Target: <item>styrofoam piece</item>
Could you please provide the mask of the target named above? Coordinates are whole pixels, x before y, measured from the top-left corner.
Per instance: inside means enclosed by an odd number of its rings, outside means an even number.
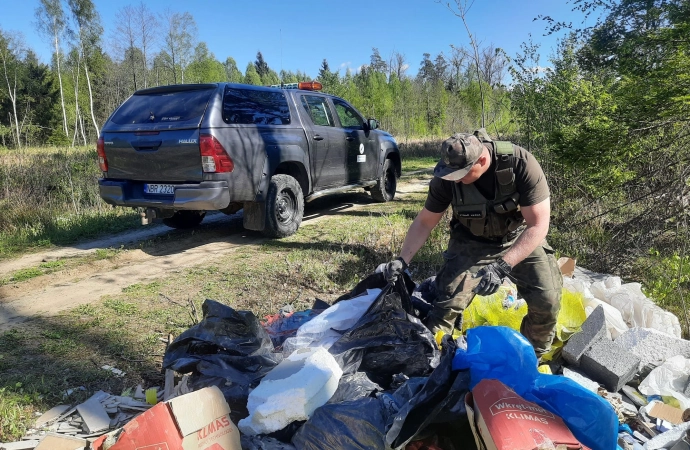
[[[296,336],[287,339],[283,346],[283,354],[287,357],[294,351],[301,348],[316,347],[330,348],[341,336],[343,332],[355,325],[380,293],[381,289],[368,289],[366,293],[351,299],[341,301],[323,311],[323,312],[298,328]]]
[[[690,341],[670,336],[669,334],[660,332],[654,329],[634,327],[624,333],[615,340],[616,344],[621,346],[641,358],[640,370],[645,366],[650,366],[650,370],[663,364],[669,358],[678,355],[690,358]]]
[[[598,383],[590,379],[584,375],[577,371],[564,367],[563,370],[563,376],[570,379],[574,381],[586,389],[594,393],[597,393],[600,386]]]
[[[688,429],[690,429],[690,422],[685,422],[670,430],[654,437],[644,444],[644,449],[649,450],[656,450],[664,448],[669,448],[682,439]]]
[[[681,355],[677,355],[666,360],[665,363],[651,371],[649,375],[643,380],[638,389],[642,394],[649,395],[653,395],[672,396],[678,400],[682,410],[690,408],[690,398],[686,397],[684,392],[687,385],[690,372],[690,360]]]
[[[247,435],[266,434],[282,429],[294,421],[307,420],[316,408],[325,404],[335,392],[343,372],[333,357],[324,347],[298,349],[271,370],[261,381],[259,385],[249,394],[247,407],[250,415],[238,423],[239,429]]]

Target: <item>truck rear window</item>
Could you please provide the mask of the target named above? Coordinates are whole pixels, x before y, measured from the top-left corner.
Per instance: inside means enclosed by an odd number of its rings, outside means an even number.
[[[223,102],[223,120],[229,124],[279,125],[290,124],[290,113],[287,101],[284,94],[279,91],[272,91],[256,89],[247,89],[235,88],[228,86],[225,90]]]
[[[186,122],[199,122],[201,116],[204,112],[213,89],[182,91],[176,92],[136,94],[129,98],[116,112],[110,121],[120,125],[152,123],[173,124],[182,124]]]

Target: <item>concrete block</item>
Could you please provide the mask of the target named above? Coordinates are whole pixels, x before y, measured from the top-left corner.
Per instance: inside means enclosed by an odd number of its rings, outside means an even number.
[[[607,336],[606,318],[604,308],[600,305],[592,311],[590,315],[583,324],[580,331],[569,338],[562,352],[563,358],[571,365],[579,365],[581,357],[595,343],[603,338]]]
[[[588,378],[580,372],[565,367],[563,370],[563,376],[570,379],[574,381],[586,389],[594,393],[597,393],[599,388],[600,387],[598,383]]]
[[[688,379],[688,382],[684,390],[684,395],[689,398],[690,398],[690,376]]]
[[[646,366],[652,369],[661,365],[669,358],[678,355],[690,358],[690,341],[678,338],[662,332],[652,329],[635,327],[625,332],[615,339],[616,344],[629,351],[641,359],[640,371]]]
[[[638,369],[640,361],[638,357],[618,346],[611,341],[604,339],[595,343],[582,357],[580,363],[580,367],[588,376],[604,385],[609,392],[617,392],[628,382],[633,378]]]
[[[255,389],[249,394],[247,407],[250,415],[238,423],[239,429],[246,435],[267,434],[282,429],[294,421],[307,420],[317,408],[325,404],[336,391],[343,372],[332,355],[324,347],[297,349],[266,375]]]

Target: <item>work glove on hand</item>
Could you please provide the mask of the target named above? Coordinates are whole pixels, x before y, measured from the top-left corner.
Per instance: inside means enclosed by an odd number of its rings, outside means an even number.
[[[476,273],[473,277],[474,278],[482,277],[479,283],[473,290],[476,294],[484,296],[490,295],[496,292],[501,285],[504,278],[511,272],[512,267],[502,259],[498,259],[497,261],[485,266]]]
[[[398,258],[386,264],[386,265],[383,271],[384,278],[390,283],[395,283],[397,280],[407,268],[408,264],[404,261],[402,257],[398,257]]]

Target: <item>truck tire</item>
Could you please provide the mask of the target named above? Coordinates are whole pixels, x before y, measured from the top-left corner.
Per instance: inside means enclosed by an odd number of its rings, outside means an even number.
[[[370,191],[373,199],[379,202],[387,202],[393,200],[397,187],[397,181],[395,169],[390,159],[386,159],[384,163],[382,173],[378,180],[376,185],[372,186]]]
[[[172,217],[166,218],[163,219],[163,223],[169,227],[177,229],[187,229],[196,227],[202,222],[206,214],[206,211],[190,210],[184,210],[180,211],[176,211]]]
[[[262,233],[268,237],[277,238],[286,237],[295,233],[301,224],[304,210],[304,200],[302,190],[296,179],[291,176],[282,174],[278,174],[271,178],[266,200],[266,225]]]

